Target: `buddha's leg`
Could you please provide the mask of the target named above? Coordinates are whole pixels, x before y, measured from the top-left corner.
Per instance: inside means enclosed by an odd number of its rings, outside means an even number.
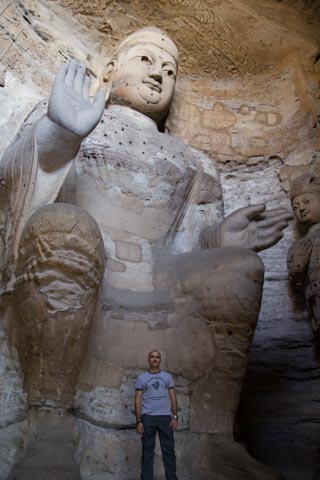
[[[181,290],[177,294],[178,301],[176,309],[180,322],[185,325],[185,329],[192,329],[191,335],[198,340],[190,345],[191,355],[198,371],[198,378],[196,378],[196,371],[191,369],[194,379],[191,387],[192,393],[190,402],[190,430],[199,432],[218,433],[232,436],[234,419],[239,400],[243,380],[247,365],[249,351],[260,308],[263,285],[264,268],[261,259],[252,251],[241,248],[221,248],[177,256],[176,265]],[[188,324],[184,323],[187,314],[189,317]],[[187,303],[182,302],[183,295],[187,299]]]
[[[90,334],[90,325],[95,309],[97,295],[104,268],[104,248],[99,228],[91,216],[77,207],[67,204],[53,204],[41,209],[31,216],[25,227],[21,238],[17,266],[17,276],[14,297],[15,308],[19,318],[18,349],[28,397],[29,412],[21,432],[21,443],[25,445],[25,450],[21,460],[12,474],[15,480],[34,480],[48,478],[55,480],[75,480],[79,478],[79,470],[75,460],[76,419],[66,410],[71,407],[77,379]]]
[[[19,317],[19,339],[18,346],[22,369],[24,373],[29,405],[52,405],[58,407],[67,408],[72,406],[72,400],[81,362],[85,353],[89,334],[91,320],[95,309],[96,299],[104,268],[104,250],[99,228],[91,216],[77,207],[67,204],[52,204],[41,209],[31,216],[24,229],[20,243],[15,294],[15,304]]]

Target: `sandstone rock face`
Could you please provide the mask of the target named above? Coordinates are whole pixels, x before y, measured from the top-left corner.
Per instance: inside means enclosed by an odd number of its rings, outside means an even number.
[[[141,26],[153,24],[165,29],[177,42],[182,57],[176,94],[165,127],[173,136],[211,156],[218,162],[222,183],[225,214],[249,203],[267,202],[268,206],[288,206],[288,180],[293,173],[319,169],[319,9],[316,3],[250,1],[181,1],[169,0],[120,2],[112,1],[53,1],[25,0],[19,3],[6,1],[0,6],[0,151],[9,144],[22,121],[34,106],[49,93],[56,70],[64,60],[74,57],[88,64],[94,77],[118,40]],[[133,395],[135,378],[144,369],[148,348],[166,349],[169,353],[163,360],[163,367],[175,374],[180,410],[180,430],[176,436],[178,461],[181,466],[181,479],[192,480],[188,472],[200,467],[199,478],[232,479],[258,479],[277,478],[276,474],[258,464],[244,453],[242,446],[220,436],[197,434],[209,423],[206,415],[192,419],[194,406],[204,412],[214,404],[217,412],[214,424],[207,428],[231,435],[233,423],[219,424],[219,408],[235,413],[237,405],[226,405],[226,393],[219,388],[219,376],[215,376],[207,405],[201,378],[196,380],[196,370],[205,366],[212,347],[205,329],[198,329],[189,304],[186,328],[172,324],[169,310],[153,316],[140,312],[132,315],[120,309],[112,312],[102,292],[90,339],[90,347],[81,372],[74,404],[78,417],[78,437],[64,436],[66,444],[77,443],[77,460],[82,478],[126,480],[138,478],[140,445],[134,430]],[[288,247],[299,234],[294,223],[278,245],[262,255],[266,268],[263,303],[250,359],[249,368],[242,398],[239,421],[247,447],[255,458],[282,471],[290,479],[301,480],[312,479],[315,472],[319,442],[319,362],[304,304],[290,290],[287,279],[286,256]],[[0,479],[7,479],[21,452],[18,447],[20,439],[32,435],[26,415],[26,398],[22,384],[22,375],[15,347],[17,322],[15,316],[8,313],[0,319],[1,332],[0,363],[1,378],[0,437]],[[131,268],[132,279],[138,270],[147,250],[135,239],[119,234],[115,239],[113,254],[108,256],[106,282],[116,288],[121,286],[121,274]],[[234,381],[234,372],[238,370],[237,345],[227,345],[233,355],[225,358],[229,388],[240,392],[241,385]],[[185,328],[198,331],[193,337],[192,358],[188,357],[189,348]],[[145,271],[136,281],[136,290],[147,284],[149,272]],[[159,480],[163,474],[158,448],[156,458],[156,470]],[[224,325],[221,336],[215,336],[222,346],[230,327]],[[129,192],[123,192],[123,201],[132,209]],[[54,417],[49,419],[59,432],[60,420]],[[41,430],[41,419],[33,419],[34,424]],[[200,461],[196,450],[207,453]],[[245,339],[249,345],[254,326]],[[174,347],[178,340],[181,344],[179,351]],[[104,235],[105,246],[109,247],[108,238]],[[148,235],[156,234],[153,227]]]

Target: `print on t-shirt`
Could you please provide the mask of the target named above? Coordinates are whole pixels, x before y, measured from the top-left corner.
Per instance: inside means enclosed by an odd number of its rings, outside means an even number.
[[[172,377],[168,372],[161,371],[155,375],[149,372],[142,373],[138,378],[136,384],[136,390],[142,390],[142,414],[153,415],[171,415],[169,391],[170,388],[174,388],[174,383]]]

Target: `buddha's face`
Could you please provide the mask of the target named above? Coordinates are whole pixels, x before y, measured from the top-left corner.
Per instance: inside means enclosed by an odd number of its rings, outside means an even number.
[[[158,123],[168,112],[174,92],[177,70],[176,63],[174,59],[169,53],[157,46],[150,44],[140,44],[131,47],[127,50],[120,53],[114,65],[111,75],[111,80],[112,84],[110,98],[110,103],[124,105],[128,106],[152,118]]]
[[[296,217],[299,222],[304,223],[310,222],[315,224],[320,222],[320,196],[310,192],[311,193],[303,193],[298,195],[294,198],[292,202],[292,206],[294,213]]]

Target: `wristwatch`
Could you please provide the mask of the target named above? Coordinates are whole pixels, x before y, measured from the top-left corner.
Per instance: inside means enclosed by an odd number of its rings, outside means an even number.
[[[173,415],[173,417],[172,418],[176,420],[178,420],[178,415]]]

